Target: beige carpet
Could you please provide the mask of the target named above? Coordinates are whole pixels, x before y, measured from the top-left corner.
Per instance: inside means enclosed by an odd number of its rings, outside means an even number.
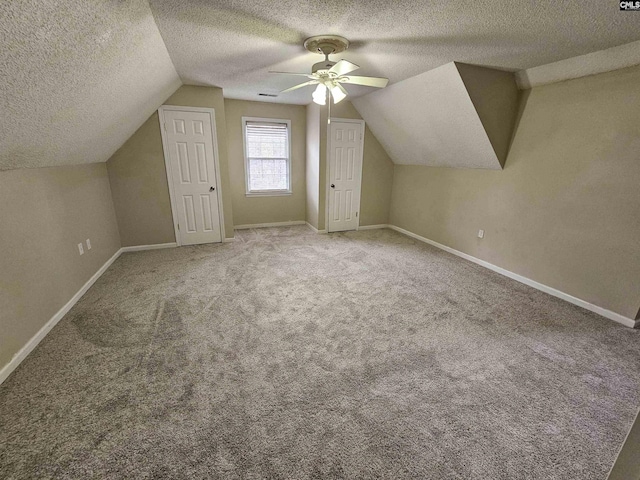
[[[604,479],[640,404],[640,333],[389,230],[317,235],[302,227],[240,231],[234,243],[124,254],[116,262],[0,388],[0,477],[5,478],[158,478],[303,479],[319,478]]]

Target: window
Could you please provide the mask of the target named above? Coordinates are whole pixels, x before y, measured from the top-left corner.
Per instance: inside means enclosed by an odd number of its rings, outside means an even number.
[[[246,195],[286,195],[291,193],[290,130],[290,120],[284,120],[243,117],[246,183]]]

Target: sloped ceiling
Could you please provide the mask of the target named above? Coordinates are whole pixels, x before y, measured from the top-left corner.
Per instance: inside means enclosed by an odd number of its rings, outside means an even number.
[[[501,166],[505,164],[509,149],[518,112],[520,95],[514,73],[489,68],[455,62],[456,67],[488,139]],[[451,140],[454,144],[457,140],[454,136]]]
[[[518,104],[518,92],[513,73],[469,65],[460,65],[452,62],[427,72],[410,78],[386,88],[352,100],[353,104],[387,152],[394,163],[402,164],[472,168],[499,169],[504,165]]]
[[[222,86],[226,97],[259,101],[258,93],[276,93],[299,82],[297,77],[270,75],[269,70],[309,72],[312,64],[323,58],[303,50],[302,43],[306,37],[327,33],[343,35],[352,41],[352,47],[335,58],[345,58],[361,66],[358,75],[386,76],[394,83],[454,61],[517,71],[622,44],[640,39],[637,12],[621,12],[615,0],[583,0],[579,2],[551,0],[505,2],[501,0],[452,1],[378,0],[357,1],[351,0],[150,0],[151,7],[170,54],[185,84]],[[274,102],[309,104],[312,86],[281,95]],[[346,86],[353,97],[370,92],[366,87]]]
[[[170,58],[146,0],[117,1],[87,0],[11,0],[2,2],[0,16],[0,169],[105,162],[149,116],[181,83]]]
[[[262,100],[257,93],[276,93],[298,82],[298,78],[268,74],[269,70],[305,72],[322,57],[306,52],[301,45],[305,37],[326,33],[342,34],[352,41],[351,48],[339,56],[361,65],[358,75],[388,76],[392,84],[454,61],[520,70],[639,40],[638,14],[619,11],[616,1],[584,0],[578,3],[549,0],[506,4],[503,0],[417,2],[413,0],[325,0],[4,0],[0,9],[0,169],[104,162],[181,83],[222,87],[227,98]],[[305,104],[310,102],[310,87],[276,97],[275,102]],[[371,92],[367,87],[347,86],[352,98]]]
[[[520,89],[528,89],[533,87],[566,80],[615,70],[633,66],[640,64],[640,40],[630,43],[570,58],[520,71],[516,73],[516,79]]]

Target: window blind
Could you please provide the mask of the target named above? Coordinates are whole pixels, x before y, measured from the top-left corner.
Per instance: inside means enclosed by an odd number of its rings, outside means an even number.
[[[273,123],[249,121],[245,125],[246,144],[249,191],[289,190],[289,138],[288,125],[284,123]]]

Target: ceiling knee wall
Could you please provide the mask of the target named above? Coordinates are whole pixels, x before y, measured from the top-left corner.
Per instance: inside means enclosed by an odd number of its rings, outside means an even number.
[[[485,67],[452,62],[435,69],[394,84],[382,90],[354,99],[353,104],[395,163],[400,164],[463,168],[502,169],[505,164],[518,112],[519,93],[514,73]]]

